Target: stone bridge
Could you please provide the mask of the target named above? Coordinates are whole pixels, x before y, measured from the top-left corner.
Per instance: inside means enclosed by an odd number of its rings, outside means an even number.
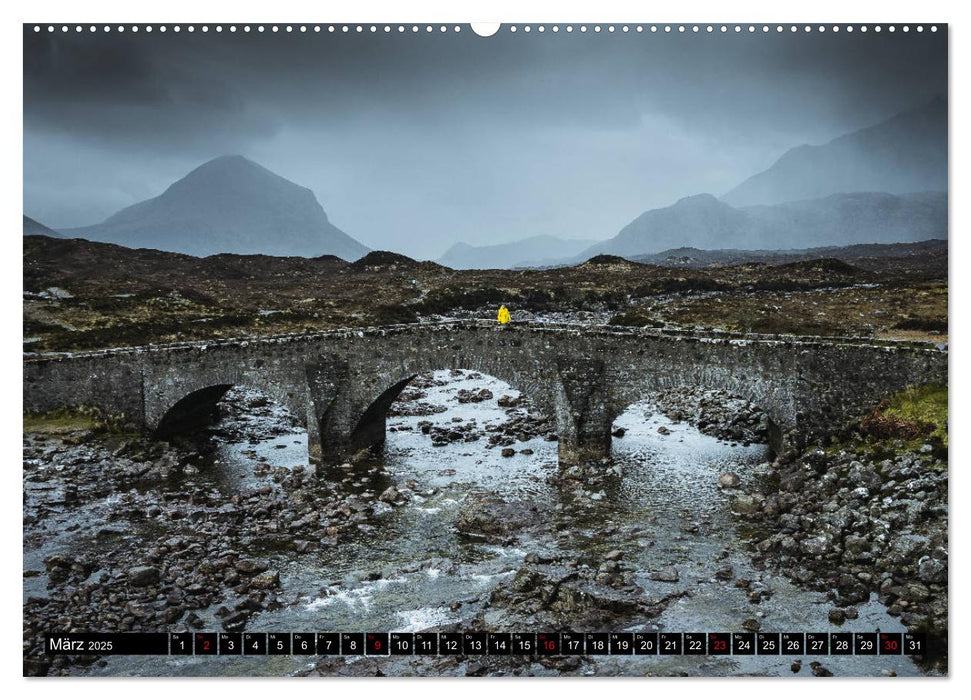
[[[307,427],[311,462],[338,460],[363,448],[383,445],[387,410],[414,376],[431,370],[461,368],[492,375],[522,392],[535,409],[556,420],[561,464],[609,456],[612,422],[631,404],[665,388],[688,386],[727,390],[760,406],[772,420],[773,448],[805,446],[873,408],[881,397],[910,385],[947,381],[948,354],[934,345],[782,336],[703,335],[649,329],[553,324],[516,324],[506,327],[475,321],[342,330],[310,334],[151,346],[76,354],[26,356],[24,364],[24,410],[36,412],[81,405],[98,406],[164,437],[213,417],[216,403],[232,385],[251,387],[288,408]]]

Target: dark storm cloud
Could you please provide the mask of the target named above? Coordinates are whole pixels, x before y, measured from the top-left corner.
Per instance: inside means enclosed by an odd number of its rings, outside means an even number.
[[[946,33],[767,34],[501,33],[485,40],[468,32],[425,35],[258,33],[37,33],[24,29],[25,210],[53,226],[90,223],[139,198],[152,195],[202,161],[224,153],[240,152],[315,190],[334,222],[371,246],[392,247],[406,232],[411,253],[434,256],[457,239],[479,242],[544,233],[577,237],[607,237],[642,210],[702,191],[723,192],[799,143],[817,143],[881,120],[946,91]]]

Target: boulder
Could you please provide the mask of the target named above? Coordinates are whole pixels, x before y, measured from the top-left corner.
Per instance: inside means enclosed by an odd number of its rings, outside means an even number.
[[[248,574],[256,574],[265,571],[269,568],[269,562],[264,559],[240,559],[235,565],[236,570],[241,573]]]
[[[673,567],[666,567],[650,574],[650,579],[655,581],[666,582],[677,582],[679,579],[679,572]]]
[[[134,586],[143,587],[157,584],[160,578],[160,573],[157,568],[150,566],[141,566],[132,568],[127,571],[127,577],[130,584]]]
[[[944,583],[947,579],[947,566],[938,560],[930,557],[922,558],[918,566],[918,576],[921,581],[925,583]]]
[[[279,572],[274,570],[269,570],[255,576],[251,581],[251,586],[254,588],[264,590],[278,587],[280,583]]]
[[[740,479],[738,475],[734,473],[723,473],[718,478],[718,486],[721,488],[737,488],[740,484]]]

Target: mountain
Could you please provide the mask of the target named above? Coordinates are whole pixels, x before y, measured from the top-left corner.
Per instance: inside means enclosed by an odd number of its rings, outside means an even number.
[[[757,240],[749,218],[745,213],[721,201],[709,194],[701,194],[681,199],[671,206],[644,212],[621,230],[615,237],[591,246],[576,257],[578,261],[600,254],[607,254],[628,257],[659,252],[667,249],[685,246],[701,248],[754,247]]]
[[[132,248],[151,248],[200,256],[223,253],[313,257],[327,254],[353,261],[368,252],[367,248],[331,224],[312,191],[287,180],[241,156],[224,156],[205,163],[174,183],[162,195],[125,208],[99,224],[60,231],[65,236],[118,244]]]
[[[724,201],[735,206],[764,205],[819,198],[832,194],[850,192],[886,192],[894,194],[927,191],[946,191],[948,187],[947,168],[947,150],[948,134],[947,101],[940,96],[925,105],[901,113],[879,124],[850,133],[819,146],[803,145],[787,151],[768,169],[746,180],[722,197]]]
[[[505,269],[517,267],[534,267],[549,264],[562,257],[575,255],[595,242],[591,240],[571,239],[562,239],[548,235],[541,235],[509,243],[484,246],[474,246],[464,243],[457,243],[447,250],[436,262],[454,269]]]
[[[64,237],[56,231],[48,227],[25,215],[23,215],[23,236],[36,235],[41,235],[58,238]]]
[[[895,243],[947,238],[947,196],[943,191],[900,195],[866,192],[832,195],[824,198],[784,203],[771,206],[734,207],[708,194],[687,197],[668,207],[645,212],[629,224],[615,237],[592,246],[566,262],[580,262],[598,254],[616,255],[629,258],[650,255],[677,248],[775,250],[870,243]]]

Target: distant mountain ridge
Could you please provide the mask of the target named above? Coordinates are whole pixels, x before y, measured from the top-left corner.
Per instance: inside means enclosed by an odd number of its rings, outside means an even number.
[[[614,238],[601,242],[562,262],[569,265],[600,254],[615,255],[630,258],[649,255],[676,248],[770,250],[795,249],[873,243],[893,243],[947,238],[947,195],[941,191],[903,195],[880,193],[854,193],[833,195],[818,199],[783,203],[778,205],[736,208],[708,194],[683,198],[671,206],[645,212],[625,227]]]
[[[312,257],[329,254],[353,261],[368,252],[368,248],[331,224],[312,191],[294,183],[241,156],[223,156],[203,164],[173,184],[160,196],[126,207],[100,224],[60,231],[65,236],[118,244],[132,248],[150,248],[199,256],[225,253]]]
[[[436,262],[454,269],[500,269],[518,267],[540,266],[551,263],[560,258],[573,255],[593,244],[594,240],[574,239],[563,239],[549,235],[540,235],[508,243],[480,246],[474,246],[463,242],[457,243],[450,247]]]
[[[898,114],[878,124],[839,137],[823,145],[802,145],[787,151],[768,169],[749,178],[720,198],[733,206],[767,205],[825,197],[832,194],[852,192],[882,192],[897,194],[927,191],[946,191],[948,187],[947,161],[948,135],[947,100],[937,97],[928,103]]]
[[[917,242],[874,244],[857,244],[846,246],[831,246],[801,249],[766,250],[720,249],[705,250],[697,248],[684,247],[662,251],[656,254],[632,257],[632,262],[670,267],[699,268],[757,263],[777,265],[792,262],[830,258],[853,261],[864,259],[899,258],[929,258],[948,255],[948,242],[939,238]]]

